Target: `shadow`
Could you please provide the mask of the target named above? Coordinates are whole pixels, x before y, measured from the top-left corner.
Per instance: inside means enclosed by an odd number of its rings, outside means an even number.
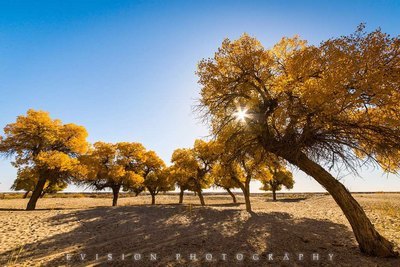
[[[304,197],[300,197],[300,198],[276,198],[278,199],[274,202],[288,202],[286,203],[300,202],[305,200],[308,199]]]
[[[187,206],[177,204],[163,205],[105,207],[74,211],[55,215],[46,221],[52,230],[74,222],[78,226],[64,232],[60,231],[39,242],[32,242],[26,245],[18,256],[17,263],[22,265],[59,266],[218,266],[264,266],[268,265],[281,266],[355,266],[396,266],[397,259],[379,259],[362,256],[358,250],[352,234],[346,226],[326,220],[318,220],[306,218],[293,218],[290,214],[283,212],[274,212],[270,213],[258,212],[250,214],[242,210],[230,209],[218,209],[211,207],[194,207],[189,210]],[[8,250],[0,254],[0,263],[12,262],[16,251]],[[190,261],[190,253],[196,253],[197,261]],[[205,259],[207,253],[213,253],[211,262]],[[135,253],[140,253],[142,259],[134,260]],[[318,261],[312,259],[312,253],[318,253]],[[151,259],[151,253],[157,253],[156,261]],[[299,252],[305,256],[302,260],[298,259]],[[238,253],[243,255],[243,259],[237,259]],[[285,261],[285,253],[288,253],[289,260]],[[176,253],[180,254],[180,259],[176,260]],[[329,261],[329,254],[333,254],[333,259]],[[113,253],[110,261],[108,253]]]
[[[243,204],[244,204],[246,203],[238,202],[236,203],[214,203],[207,205],[210,207],[238,207]]]
[[[59,210],[75,210],[72,208],[37,208],[34,210],[30,210],[28,211],[24,208],[0,208],[0,211],[24,211],[29,212],[42,211]]]

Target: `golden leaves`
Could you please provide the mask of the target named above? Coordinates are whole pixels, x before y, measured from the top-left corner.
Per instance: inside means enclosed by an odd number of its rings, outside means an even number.
[[[51,151],[47,152],[41,151],[36,158],[36,163],[38,167],[42,169],[57,170],[61,172],[70,171],[74,170],[79,164],[79,160],[75,158],[72,158],[68,155],[62,152],[56,151]]]
[[[4,128],[5,136],[1,142],[2,151],[11,155],[15,155],[15,160],[12,164],[19,169],[17,180],[29,180],[37,182],[40,178],[44,178],[51,183],[53,189],[66,187],[66,181],[70,180],[72,177],[80,175],[83,170],[77,158],[78,155],[87,151],[88,145],[86,141],[87,133],[84,127],[73,124],[63,124],[60,120],[51,118],[48,112],[29,109],[26,115],[18,116],[15,122],[9,124]]]
[[[101,189],[115,185],[122,185],[125,190],[130,190],[144,185],[146,177],[149,173],[155,173],[161,171],[165,166],[164,162],[158,156],[154,151],[146,151],[145,147],[139,143],[122,142],[113,144],[112,143],[96,142],[88,153],[80,158],[82,164],[86,166],[87,172],[86,177],[83,178],[82,182],[92,184]]]
[[[245,35],[234,41],[225,40],[212,58],[200,62],[198,69],[199,82],[202,87],[200,103],[203,114],[210,123],[213,134],[224,139],[243,139],[243,143],[258,142],[258,146],[270,146],[274,150],[281,149],[287,145],[287,149],[297,149],[328,161],[334,161],[333,157],[350,162],[353,158],[347,154],[352,149],[368,152],[369,156],[386,162],[396,160],[395,152],[400,150],[398,139],[400,139],[400,67],[400,37],[392,37],[378,30],[366,34],[361,26],[354,34],[328,40],[317,46],[311,46],[297,36],[290,38],[284,38],[270,49],[265,49],[256,38]],[[253,116],[239,127],[233,117],[238,105],[246,107],[248,113]]]

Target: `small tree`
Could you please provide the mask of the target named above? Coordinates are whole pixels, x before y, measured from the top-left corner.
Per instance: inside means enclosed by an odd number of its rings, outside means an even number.
[[[136,144],[129,144],[125,143],[121,144],[115,144],[100,142],[96,142],[88,153],[80,158],[81,162],[86,168],[87,175],[79,182],[90,185],[94,190],[103,190],[106,188],[111,188],[113,195],[112,205],[116,207],[121,188],[131,188],[143,183],[143,178],[140,173],[138,173],[134,170],[138,170],[135,166],[136,163],[141,162],[141,153],[136,153],[134,148]]]
[[[232,198],[233,203],[237,203],[237,200],[235,194],[230,190],[235,188],[239,188],[239,187],[238,183],[234,180],[232,178],[232,174],[228,167],[224,166],[220,163],[214,165],[211,174],[213,178],[212,179],[214,183],[215,186],[220,187],[227,191],[228,193]]]
[[[146,155],[146,150],[144,146],[140,143],[134,142],[121,142],[116,144],[119,154],[118,159],[118,163],[123,166],[126,171],[130,171],[135,173],[141,175],[143,179],[146,175],[145,171],[146,167],[145,165]],[[130,183],[129,187],[126,184],[123,188],[124,191],[129,191],[134,192],[136,196],[137,196],[146,189],[143,182],[136,183]]]
[[[144,181],[144,184],[146,188],[150,193],[152,197],[152,205],[155,205],[155,199],[156,195],[160,192],[164,192],[172,190],[175,188],[174,183],[171,176],[170,177],[170,172],[168,168],[163,168],[163,169],[150,172],[146,177]]]
[[[210,177],[205,174],[201,173],[196,160],[194,156],[193,150],[189,149],[176,149],[173,153],[171,161],[173,163],[172,170],[172,175],[180,189],[180,196],[179,203],[182,203],[183,199],[183,195],[185,190],[190,190],[198,193],[198,196],[202,205],[205,205],[204,200],[202,193],[202,189],[210,187],[210,181],[208,178]]]
[[[183,199],[183,192],[186,190],[191,190],[198,194],[201,205],[205,205],[202,189],[210,187],[212,183],[212,177],[209,175],[213,164],[218,159],[219,147],[217,143],[213,141],[208,142],[201,140],[196,140],[193,149],[176,149],[172,156],[171,162],[173,163],[172,169],[172,174],[176,182],[181,190],[179,203],[182,203]]]
[[[236,155],[234,159],[224,164],[227,172],[230,173],[230,179],[242,190],[245,200],[246,207],[246,211],[252,212],[250,196],[250,184],[251,180],[258,180],[267,175],[268,170],[266,161],[262,155],[254,151],[253,152],[240,155]]]
[[[5,136],[1,141],[0,146],[0,151],[9,156],[15,156],[15,160],[11,163],[18,169],[20,173],[28,171],[34,171],[37,178],[31,197],[27,205],[27,210],[34,210],[36,206],[37,201],[42,194],[46,184],[52,184],[67,183],[73,180],[76,175],[78,175],[81,170],[77,157],[81,154],[87,151],[88,145],[86,141],[87,133],[84,127],[73,124],[64,124],[59,120],[54,120],[50,118],[49,113],[42,111],[28,110],[27,114],[22,116],[18,116],[16,122],[9,124],[4,128]]]
[[[27,168],[22,168],[17,171],[17,179],[16,179],[11,187],[11,189],[17,191],[23,190],[26,192],[23,196],[24,199],[27,198],[28,194],[33,191],[37,183],[38,177],[35,173],[31,173],[34,171],[30,168],[26,167]]]
[[[294,185],[294,182],[292,173],[284,167],[284,166],[277,162],[274,162],[269,165],[269,172],[267,176],[263,177],[260,179],[263,185],[260,189],[263,190],[268,191],[272,191],[273,199],[273,201],[276,201],[276,191],[277,191],[281,190],[283,185],[286,189],[292,189]]]
[[[21,190],[25,191],[23,198],[27,197],[29,193],[33,191],[39,179],[38,174],[34,169],[28,167],[18,170],[17,174],[17,178],[11,187],[11,189],[17,191]],[[63,180],[53,182],[47,181],[41,193],[40,197],[42,197],[46,194],[53,194],[63,190],[67,188],[68,184]]]
[[[169,169],[168,174],[173,182],[178,186],[180,190],[179,197],[179,204],[183,204],[184,191],[189,190],[194,190],[192,185],[190,182],[189,178],[192,174],[185,170],[187,168],[182,168],[182,163],[180,163],[176,163],[178,162],[177,158],[183,157],[182,156],[184,155],[181,155],[182,149],[178,149],[174,151],[171,162],[176,161],[173,165],[168,168]],[[180,158],[179,162],[182,160]]]
[[[152,204],[155,205],[155,196],[161,191],[166,191],[171,190],[171,186],[173,187],[173,183],[171,184],[171,179],[165,175],[164,168],[165,170],[165,164],[163,160],[153,151],[148,151],[144,153],[143,167],[144,187],[148,190],[151,195],[152,199]]]
[[[258,147],[248,147],[246,143],[241,139],[237,139],[231,138],[231,134],[235,131],[235,127],[225,128],[225,129],[219,133],[217,141],[223,148],[222,152],[219,156],[218,161],[226,175],[226,179],[230,179],[232,183],[233,183],[242,190],[245,199],[246,209],[248,212],[252,212],[250,197],[250,184],[251,180],[257,180],[268,175],[268,164],[270,157],[268,153]]]

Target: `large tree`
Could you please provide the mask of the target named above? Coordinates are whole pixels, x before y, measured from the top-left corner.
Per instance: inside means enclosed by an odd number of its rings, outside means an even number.
[[[70,182],[80,171],[80,166],[77,157],[82,153],[87,151],[88,145],[86,141],[87,133],[84,127],[73,124],[64,124],[59,120],[55,120],[50,117],[49,113],[42,111],[28,110],[27,114],[18,116],[16,122],[8,124],[4,129],[5,135],[0,144],[0,151],[9,156],[14,156],[15,160],[11,163],[20,171],[28,168],[34,171],[38,178],[35,184],[32,195],[27,205],[27,210],[34,210],[38,199],[42,194],[45,187],[46,183],[57,184],[60,182]]]
[[[87,184],[95,190],[103,190],[107,188],[111,189],[113,193],[113,198],[112,205],[116,206],[118,201],[119,193],[121,189],[129,190],[129,188],[136,187],[144,182],[140,168],[142,161],[143,151],[142,146],[136,143],[118,143],[116,144],[100,142],[96,142],[87,154],[80,157],[80,161],[86,170],[86,174],[82,177],[81,184]]]
[[[332,196],[344,213],[352,228],[362,252],[369,255],[385,257],[397,255],[392,244],[378,233],[359,204],[345,187],[326,168],[346,166],[354,171],[361,161],[377,163],[388,170],[399,168],[400,132],[400,41],[399,37],[392,37],[378,30],[366,34],[362,24],[354,34],[324,41],[319,46],[309,45],[298,37],[284,38],[271,49],[265,49],[258,40],[246,35],[235,41],[225,40],[212,58],[202,60],[198,67],[199,82],[202,87],[199,107],[210,124],[215,135],[225,128],[235,123],[236,130],[232,135],[232,139],[243,139],[248,147],[260,147],[296,166],[319,182]]]

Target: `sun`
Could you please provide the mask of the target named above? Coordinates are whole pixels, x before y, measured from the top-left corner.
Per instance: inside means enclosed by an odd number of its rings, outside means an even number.
[[[240,106],[234,114],[233,114],[236,118],[238,120],[242,122],[245,122],[245,120],[248,116],[247,109],[245,108],[242,109]]]

